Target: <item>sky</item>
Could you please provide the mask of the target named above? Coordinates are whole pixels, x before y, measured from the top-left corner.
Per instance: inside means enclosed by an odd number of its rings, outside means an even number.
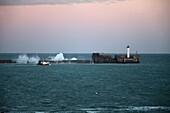
[[[126,52],[127,45],[130,45],[131,49],[131,52],[146,53],[170,53],[170,0],[0,0],[0,53],[57,53],[61,52],[66,53],[90,53],[94,52],[109,53],[122,53]]]

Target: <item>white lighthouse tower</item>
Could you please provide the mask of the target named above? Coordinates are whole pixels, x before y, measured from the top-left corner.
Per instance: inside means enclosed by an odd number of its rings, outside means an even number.
[[[127,58],[130,58],[130,48],[128,44],[127,49]]]

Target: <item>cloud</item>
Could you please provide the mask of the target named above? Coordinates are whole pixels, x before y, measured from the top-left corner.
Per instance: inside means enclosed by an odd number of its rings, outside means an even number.
[[[120,1],[125,1],[123,0],[0,0],[0,6],[13,5],[48,5],[63,4],[71,4],[86,3],[93,3],[108,2],[110,3]]]

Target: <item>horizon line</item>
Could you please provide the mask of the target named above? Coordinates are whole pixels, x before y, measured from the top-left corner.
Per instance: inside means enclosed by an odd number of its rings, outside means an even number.
[[[0,54],[56,54],[60,53],[67,54],[89,54],[94,53],[109,54],[126,54],[126,52],[0,52]],[[170,52],[137,52],[137,54],[170,54]],[[131,52],[131,54],[136,54],[136,52]]]

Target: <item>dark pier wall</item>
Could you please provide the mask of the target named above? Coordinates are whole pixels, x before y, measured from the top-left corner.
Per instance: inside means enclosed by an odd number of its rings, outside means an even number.
[[[92,59],[94,63],[140,63],[139,59],[139,55],[135,54],[130,56],[130,58],[126,58],[128,57],[125,55],[115,55],[115,58],[113,58],[109,55],[101,55],[98,53],[93,53],[92,55]]]
[[[115,59],[114,60],[111,56],[107,55],[101,55],[98,53],[93,53],[92,55],[92,59],[94,63],[115,63],[116,62]]]
[[[10,60],[0,60],[0,63],[16,63],[16,61]]]
[[[140,63],[139,56],[140,55],[135,54],[134,55],[130,55],[130,56],[128,59],[126,55],[115,55],[116,62],[119,63]]]

